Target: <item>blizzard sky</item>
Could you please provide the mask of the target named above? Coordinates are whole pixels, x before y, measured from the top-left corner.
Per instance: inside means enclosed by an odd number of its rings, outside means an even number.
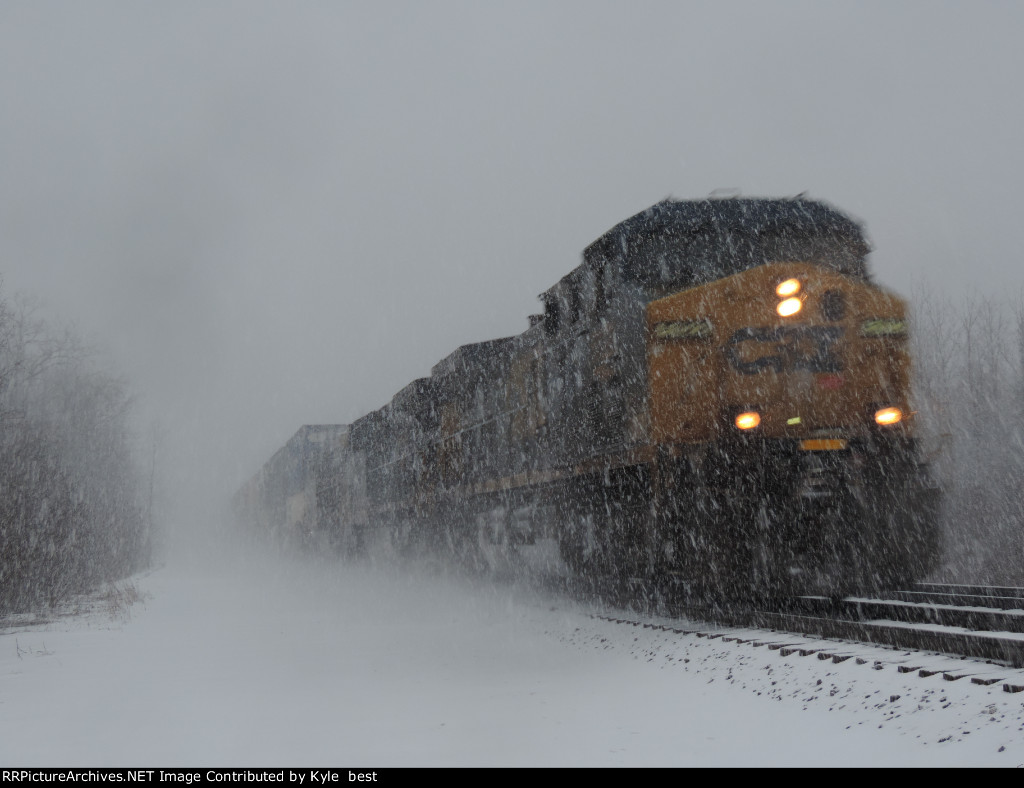
[[[103,348],[139,394],[141,422],[158,421],[167,497],[179,502],[230,494],[304,423],[348,422],[378,406],[461,344],[521,332],[541,293],[578,263],[581,250],[611,226],[665,197],[700,198],[719,188],[754,196],[808,195],[829,201],[866,223],[878,281],[908,295],[924,280],[950,295],[967,290],[1016,298],[1024,282],[1018,239],[1024,160],[1021,143],[1024,6],[1017,2],[797,2],[480,2],[88,2],[3,1],[0,5],[0,270],[6,293],[29,292]]]

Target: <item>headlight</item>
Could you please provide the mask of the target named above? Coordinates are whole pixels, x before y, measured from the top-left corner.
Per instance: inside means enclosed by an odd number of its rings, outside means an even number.
[[[800,311],[802,307],[802,302],[800,298],[795,297],[791,297],[780,302],[777,306],[777,312],[781,317],[786,317],[794,315]]]
[[[874,415],[874,419],[877,424],[883,426],[893,425],[899,423],[903,418],[903,414],[900,408],[894,407],[886,407],[876,411]]]
[[[775,291],[778,296],[784,298],[797,295],[801,288],[800,280],[793,278],[782,281],[778,284]]]
[[[739,413],[735,418],[735,426],[741,430],[748,430],[756,428],[760,423],[761,419],[759,413],[752,411]]]

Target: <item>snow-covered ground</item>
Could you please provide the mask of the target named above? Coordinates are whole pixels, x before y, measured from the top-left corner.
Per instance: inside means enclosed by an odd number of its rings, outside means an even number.
[[[1024,764],[1024,693],[897,672],[898,652],[863,649],[892,660],[880,669],[851,660],[838,664],[770,649],[614,624],[591,617],[585,609],[520,591],[476,587],[463,580],[378,568],[251,559],[228,565],[172,565],[133,580],[144,601],[0,634],[0,764],[7,766],[823,766],[1007,766]]]

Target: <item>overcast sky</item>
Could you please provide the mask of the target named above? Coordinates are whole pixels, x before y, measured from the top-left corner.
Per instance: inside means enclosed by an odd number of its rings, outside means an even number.
[[[578,263],[581,250],[609,227],[665,197],[700,198],[719,188],[753,196],[808,195],[831,202],[867,225],[877,280],[907,295],[924,279],[944,290],[1016,295],[1024,282],[1018,239],[1023,175],[1024,4],[1017,2],[824,2],[635,2],[353,2],[0,0],[0,271],[6,293],[29,292],[103,348],[139,393],[143,421],[158,417],[167,435],[163,454],[175,481],[229,494],[303,423],[347,422],[378,406],[460,344],[517,333],[538,308],[536,297]]]

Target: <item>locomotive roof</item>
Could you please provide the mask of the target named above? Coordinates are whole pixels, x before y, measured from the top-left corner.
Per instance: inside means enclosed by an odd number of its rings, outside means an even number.
[[[797,196],[793,198],[725,198],[686,201],[664,200],[621,222],[608,231],[599,241],[611,236],[618,238],[672,231],[691,232],[707,225],[722,229],[741,229],[755,234],[783,227],[811,230],[828,229],[861,241],[867,250],[860,225],[844,214],[826,203]]]
[[[865,257],[871,249],[860,224],[828,204],[799,197],[781,199],[753,198],[708,199],[688,201],[664,200],[614,226],[584,250],[584,259],[588,264],[606,260],[619,260],[627,270],[631,267],[639,274],[649,263],[647,252],[653,243],[685,247],[702,238],[720,242],[724,253],[710,259],[697,260],[697,269],[691,273],[694,284],[732,274],[762,264],[767,260],[757,241],[767,238],[828,238],[840,242],[845,253],[841,259],[825,263],[849,275],[867,279]],[[750,249],[739,250],[731,240],[738,235],[750,239]]]
[[[517,340],[518,336],[511,336],[463,345],[458,348],[431,368],[431,377],[454,373],[463,373],[467,367],[476,365],[491,358],[498,357],[505,348]]]

